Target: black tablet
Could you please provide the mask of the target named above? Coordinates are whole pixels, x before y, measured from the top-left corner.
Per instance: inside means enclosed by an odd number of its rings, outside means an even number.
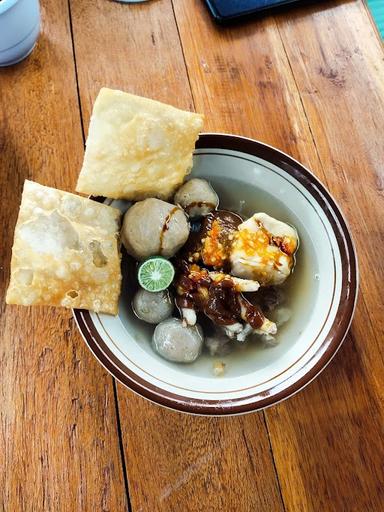
[[[235,20],[270,8],[274,8],[298,1],[299,0],[205,0],[211,13],[217,22],[225,22]]]

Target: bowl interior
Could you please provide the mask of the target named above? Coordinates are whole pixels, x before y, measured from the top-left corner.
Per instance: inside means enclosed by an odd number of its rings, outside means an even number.
[[[263,393],[272,386],[281,383],[305,364],[313,355],[324,340],[327,329],[334,319],[341,283],[337,276],[342,265],[336,239],[324,210],[301,183],[278,166],[264,160],[231,150],[201,149],[195,153],[192,175],[207,178],[220,196],[220,207],[232,210],[248,216],[256,212],[264,212],[296,227],[300,240],[295,270],[284,286],[286,297],[285,306],[293,312],[290,320],[279,328],[276,347],[267,346],[256,338],[241,346],[225,357],[213,358],[205,352],[195,363],[184,365],[167,362],[152,351],[150,341],[154,328],[136,318],[131,309],[131,300],[135,285],[134,268],[126,255],[123,259],[123,285],[118,317],[91,314],[94,324],[108,347],[124,366],[154,385],[168,391],[175,391],[184,396],[220,399],[232,393],[234,397],[249,389]],[[220,378],[213,376],[213,361],[223,361],[226,365],[225,376]],[[125,210],[128,205],[122,201],[112,201],[112,205]]]

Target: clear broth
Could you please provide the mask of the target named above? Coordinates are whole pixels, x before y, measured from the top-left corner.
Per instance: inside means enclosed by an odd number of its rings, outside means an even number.
[[[194,363],[185,365],[178,365],[185,373],[209,376],[213,375],[213,362],[220,361],[225,363],[225,376],[235,376],[254,371],[272,364],[274,360],[292,347],[300,332],[300,325],[295,316],[299,314],[301,319],[310,316],[316,294],[313,289],[317,286],[313,255],[315,254],[309,237],[305,244],[300,237],[300,228],[302,221],[283,203],[270,194],[258,190],[234,179],[228,178],[218,180],[207,175],[206,179],[210,182],[220,198],[219,208],[234,211],[246,218],[257,212],[264,212],[295,227],[298,232],[300,243],[296,256],[295,270],[282,286],[286,298],[281,306],[289,308],[292,313],[290,320],[279,328],[275,338],[277,342],[276,346],[266,346],[259,336],[251,336],[243,345],[234,341],[235,347],[228,356],[212,356],[205,350]],[[150,345],[153,332],[155,327],[139,320],[134,314],[130,302],[137,288],[135,262],[123,252],[123,291],[120,306],[120,317],[127,330],[134,331],[136,341],[144,346],[146,351],[151,349]],[[174,368],[175,364],[162,359],[162,362]],[[176,308],[173,315],[178,316]],[[269,316],[273,320],[273,313]],[[312,289],[311,293],[307,292]]]

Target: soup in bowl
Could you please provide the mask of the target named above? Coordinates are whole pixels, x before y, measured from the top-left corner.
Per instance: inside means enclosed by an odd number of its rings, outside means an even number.
[[[122,383],[149,400],[182,412],[207,415],[239,414],[262,409],[290,396],[308,384],[330,361],[343,341],[352,319],[357,293],[357,261],[350,234],[342,214],[329,193],[313,174],[289,156],[265,144],[238,136],[219,134],[202,134],[197,142],[192,171],[188,178],[201,178],[207,181],[218,196],[220,210],[232,211],[246,221],[259,211],[297,230],[298,241],[293,267],[288,278],[275,287],[279,298],[269,316],[277,331],[252,333],[246,340],[231,340],[230,350],[215,350],[207,343],[195,361],[186,364],[169,361],[154,350],[152,341],[156,325],[144,322],[135,314],[132,302],[138,287],[136,262],[127,253],[123,253],[123,283],[118,317],[81,310],[74,310],[75,319],[86,342],[99,361]],[[131,206],[127,202],[105,198],[99,200],[125,211]],[[206,319],[199,316],[204,338],[212,337]],[[173,316],[179,316],[176,307]]]

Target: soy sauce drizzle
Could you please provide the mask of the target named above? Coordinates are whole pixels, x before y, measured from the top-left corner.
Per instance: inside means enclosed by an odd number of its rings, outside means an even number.
[[[204,201],[195,201],[190,203],[189,203],[187,207],[186,208],[187,213],[189,213],[192,208],[196,207],[200,208],[204,206],[212,210],[216,210],[217,209],[216,204]]]
[[[159,240],[160,238],[159,247],[159,254],[161,254],[163,249],[163,241],[165,233],[168,231],[170,222],[172,217],[180,208],[176,205],[167,215],[165,219],[164,223],[160,232],[160,235]]]

